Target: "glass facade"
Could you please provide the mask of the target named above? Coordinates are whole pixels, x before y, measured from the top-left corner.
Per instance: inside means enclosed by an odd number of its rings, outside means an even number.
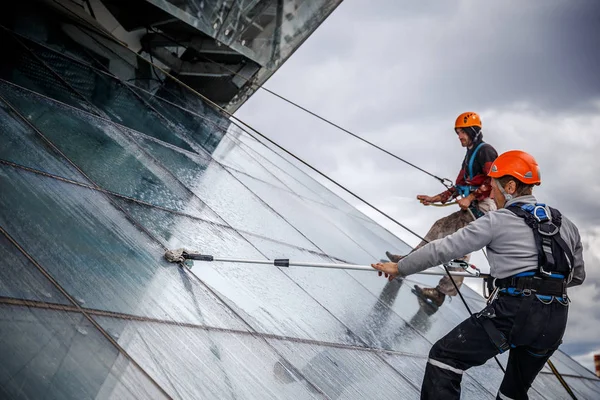
[[[190,270],[164,261],[164,250],[184,247],[217,256],[256,259],[288,258],[302,261],[368,263],[378,260],[389,249],[406,254],[410,247],[300,170],[274,150],[256,141],[201,99],[165,75],[143,80],[154,74],[146,61],[121,45],[76,24],[67,17],[39,7],[12,17],[2,14],[0,32],[5,54],[0,76],[0,398],[122,399],[281,398],[417,398],[430,346],[469,314],[459,301],[448,302],[435,314],[410,291],[414,284],[435,285],[436,277],[420,275],[389,283],[375,273],[230,263],[195,263]],[[503,375],[492,362],[467,372],[463,381],[463,398],[493,399]],[[580,398],[599,398],[600,380],[560,351],[552,359]],[[530,393],[535,399],[561,399],[569,397],[549,370],[543,370]],[[256,2],[239,2],[219,29],[235,25],[236,16],[259,20],[269,9],[256,9]],[[222,2],[169,2],[190,14],[194,7],[218,7]],[[481,309],[484,300],[465,285],[463,292],[472,309]],[[300,17],[289,19],[291,40],[302,40],[293,28],[304,23]],[[297,14],[308,20],[313,2],[301,2]],[[231,41],[243,41],[247,32],[240,27]],[[254,39],[257,54],[268,54]]]

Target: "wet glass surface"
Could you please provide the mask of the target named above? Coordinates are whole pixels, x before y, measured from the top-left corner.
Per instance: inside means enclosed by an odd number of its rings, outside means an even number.
[[[258,196],[270,205],[277,213],[281,215],[294,226],[321,251],[343,260],[356,263],[371,263],[374,257],[365,250],[361,238],[352,238],[346,230],[346,225],[333,223],[328,219],[327,214],[322,212],[315,203],[310,204],[294,194],[239,173],[233,172],[233,175]]]
[[[61,292],[38,270],[34,264],[30,261],[0,232],[0,297],[9,297],[54,303],[71,304]]]
[[[232,227],[267,237],[277,240],[282,240],[298,246],[314,250],[319,250],[296,229],[266,205],[264,201],[255,195],[243,185],[221,165],[204,155],[194,154],[163,146],[157,143],[149,141],[143,141],[142,146],[176,176],[224,220]]]
[[[392,368],[379,356],[371,352],[353,350],[276,340],[268,340],[283,357],[275,367],[280,380],[304,379],[320,389],[329,399],[419,399],[419,391]]]
[[[584,399],[595,399],[600,398],[600,380],[576,379],[578,378],[565,377],[566,381],[571,388],[578,397]]]
[[[113,121],[190,151],[190,145],[183,139],[176,135],[176,131],[170,123],[162,117],[124,84],[117,79],[111,76],[65,56],[37,43],[25,39],[21,39],[24,45],[28,48],[51,69],[56,72],[81,96],[99,109]]]
[[[473,378],[475,380],[482,386],[486,388],[491,393],[497,393],[500,387],[504,375],[500,369],[489,361],[486,365],[472,368],[467,371],[466,375]],[[542,396],[536,389],[532,388],[528,392],[529,399],[536,400],[542,400],[546,398],[550,399],[553,397]]]
[[[12,162],[26,167],[33,168],[48,173],[70,179],[81,179],[81,174],[65,159],[59,156],[32,128],[3,101],[0,98],[0,140],[2,144],[0,147],[0,159]],[[2,88],[0,83],[0,96]]]
[[[267,265],[195,261],[191,271],[210,287],[248,323],[259,332],[309,339],[355,344],[360,344],[356,337],[332,315],[275,266]],[[264,255],[235,231],[221,226],[130,203],[123,205],[132,216],[169,248],[186,248],[219,257],[261,260],[267,259]]]
[[[566,390],[560,383],[556,377],[553,374],[543,373],[538,374],[538,375],[533,383],[532,388],[548,399],[557,400],[572,400],[572,398]]]
[[[240,128],[232,125],[231,129],[239,140],[276,166],[272,171],[283,181],[287,183],[296,190],[297,187],[305,188],[301,194],[307,189],[315,194],[319,197],[320,201],[334,205],[339,210],[348,213],[358,218],[370,221],[366,216],[306,173],[296,166],[297,161],[293,160],[288,162],[289,156],[280,156],[281,151],[270,145],[265,146],[246,134],[241,132]],[[305,196],[309,198],[313,198],[309,195]],[[264,143],[266,140],[261,139]],[[279,172],[280,169],[284,173]]]
[[[291,267],[280,269],[329,311],[361,340],[368,347],[402,351],[408,353],[424,355],[428,353],[431,344],[426,340],[411,326],[392,310],[400,288],[393,284],[388,285],[377,295],[371,293],[351,276],[343,271],[322,268],[289,266]],[[277,243],[262,241],[257,241],[253,238],[248,238],[266,255],[271,259],[278,258],[290,258],[291,260],[322,263],[330,263],[335,262],[331,258]]]
[[[121,320],[104,317],[95,317],[101,326],[109,332],[117,341],[174,399],[279,399],[288,398],[301,399],[324,398],[321,394],[300,379],[291,378],[288,382],[278,378],[276,367],[280,356],[262,339],[237,333],[212,331],[154,323],[147,323]]]
[[[7,84],[0,83],[0,90],[11,103],[68,158],[72,161],[95,183],[104,189],[159,206],[216,221],[220,221],[219,217],[204,204],[188,189],[139,147],[138,142],[141,139],[133,134],[128,135],[111,123],[76,109],[62,105],[50,100]],[[82,182],[88,182],[81,177],[75,180]],[[41,170],[51,172],[42,165]]]
[[[0,186],[13,188],[0,196],[0,225],[72,296],[84,307],[215,326],[244,327],[225,306],[176,265],[168,263],[163,259],[164,250],[130,223],[122,212],[115,208],[104,195],[98,192],[9,167],[0,166]]]
[[[96,112],[95,108],[89,104],[86,100],[77,94],[73,89],[68,87],[65,83],[10,34],[0,27],[0,41],[3,45],[3,51],[12,56],[5,57],[0,68],[0,78],[29,89],[64,103],[92,112]]]
[[[138,368],[124,357],[82,314],[13,306],[0,305],[0,398],[14,398],[35,399],[44,398],[67,399],[119,398],[146,399],[158,399],[167,398]]]
[[[592,372],[575,361],[570,357],[566,354],[559,351],[556,351],[551,358],[551,359],[558,371],[562,374],[581,376],[590,379],[598,379],[598,377]]]
[[[143,89],[131,87],[150,105],[160,113],[171,121],[179,130],[184,132],[204,149],[209,153],[213,153],[225,135],[230,121],[219,114],[209,106],[200,102],[194,105],[193,112],[172,102],[144,90]],[[163,86],[157,93],[170,95],[169,97],[176,96],[166,92]]]
[[[391,354],[383,354],[382,357],[394,368],[398,371],[415,386],[420,388],[422,383],[427,362],[427,358],[414,357]],[[464,375],[462,380],[461,389],[461,398],[468,399],[493,399],[496,397],[475,380],[467,375]]]

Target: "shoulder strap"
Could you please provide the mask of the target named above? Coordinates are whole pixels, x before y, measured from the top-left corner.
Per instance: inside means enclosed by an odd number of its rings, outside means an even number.
[[[473,165],[476,158],[476,156],[481,147],[485,146],[485,142],[481,142],[475,149],[472,154],[469,161],[468,166],[469,179],[472,179],[474,175],[473,172]]]
[[[555,255],[552,251],[552,241],[555,241],[567,258],[569,264],[568,269],[572,270],[574,263],[574,257],[571,250],[560,234],[559,230],[562,223],[562,215],[559,210],[549,207],[551,215],[551,221],[540,222],[532,213],[537,211],[539,205],[532,205],[514,204],[508,207],[510,211],[524,219],[525,223],[533,230],[535,240],[538,253],[538,264],[542,269],[544,265],[552,267],[556,267],[556,259]]]
[[[537,222],[531,213],[527,212],[522,208],[522,204],[518,203],[509,206],[508,209],[516,215],[524,219],[525,223],[533,230],[534,237],[538,254],[538,265],[543,265],[544,260],[543,259],[544,249],[543,251],[542,244],[541,236],[537,230]]]
[[[574,264],[574,256],[571,250],[565,241],[562,237],[559,232],[555,237],[557,242],[569,260],[571,269],[573,268]],[[552,215],[552,220],[556,226],[560,228],[562,224],[562,215],[559,210],[549,207]]]

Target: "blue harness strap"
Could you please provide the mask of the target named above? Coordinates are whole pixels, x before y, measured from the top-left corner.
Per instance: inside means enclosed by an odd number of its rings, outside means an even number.
[[[475,149],[471,155],[467,167],[467,171],[465,171],[464,177],[465,181],[472,179],[474,175],[473,172],[473,167],[477,154],[480,149],[485,143],[481,142]],[[454,185],[460,195],[464,197],[468,196],[472,192],[479,188],[479,186],[459,185]],[[468,176],[466,175],[468,171]]]
[[[473,165],[477,154],[480,149],[485,143],[483,142],[481,142],[475,149],[471,156],[470,160],[469,161],[468,166],[469,180],[473,178],[474,174],[473,173]]]

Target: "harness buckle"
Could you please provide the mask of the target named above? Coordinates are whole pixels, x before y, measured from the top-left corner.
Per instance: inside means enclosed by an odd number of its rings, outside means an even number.
[[[530,296],[534,290],[530,289],[523,289],[522,291],[522,295],[526,297]]]
[[[531,213],[536,220],[540,223],[544,223],[548,221],[552,221],[551,215],[545,206],[537,205],[536,205],[531,212]],[[542,213],[538,214],[538,210],[542,210]]]
[[[537,229],[540,234],[544,236],[553,236],[559,232],[559,227],[555,225],[555,224],[551,222],[546,222],[548,223],[544,223],[538,224],[538,225]]]

